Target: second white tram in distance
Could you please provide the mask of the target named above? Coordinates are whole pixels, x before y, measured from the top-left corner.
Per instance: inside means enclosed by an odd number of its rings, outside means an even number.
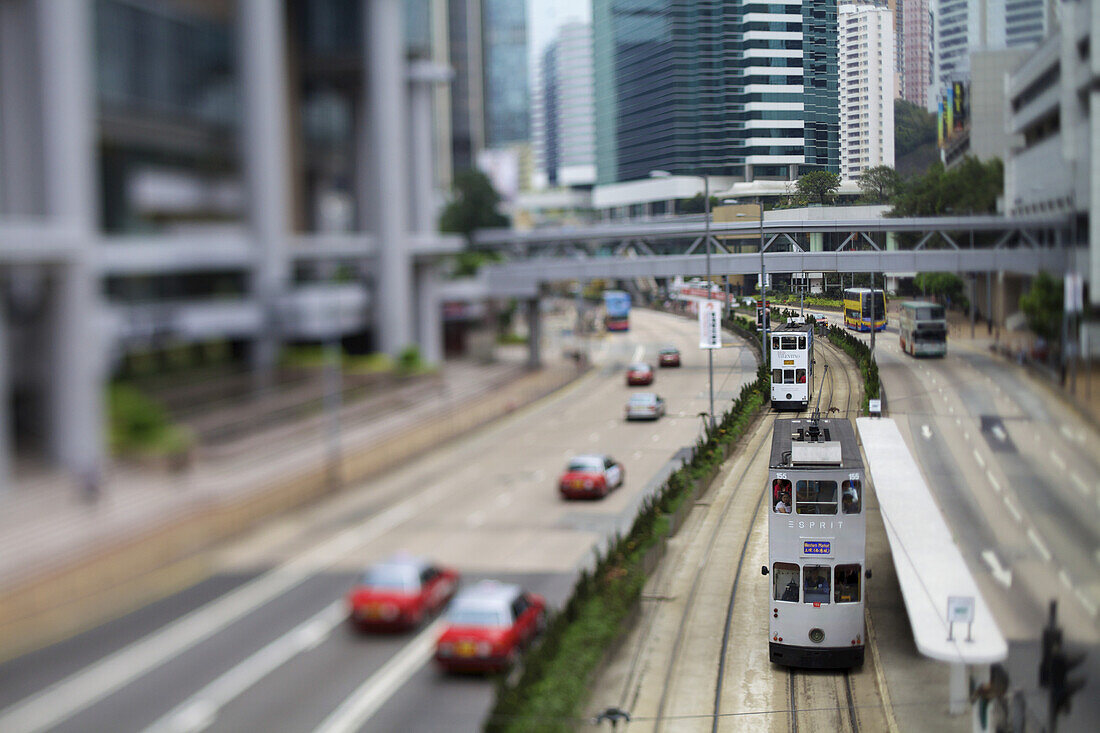
[[[770,332],[770,363],[772,371],[770,393],[771,404],[774,409],[801,410],[807,408],[812,395],[813,375],[813,325],[805,323],[805,319],[793,319]]]
[[[852,424],[846,419],[780,419],[775,421],[769,467],[769,564],[761,569],[771,579],[768,641],[771,662],[790,667],[837,669],[859,666],[863,664],[865,643],[863,584],[865,565],[865,518],[862,509],[864,470]]]

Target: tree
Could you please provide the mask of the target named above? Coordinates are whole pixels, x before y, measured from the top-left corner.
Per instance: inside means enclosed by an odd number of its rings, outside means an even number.
[[[965,284],[959,276],[952,273],[940,272],[920,273],[914,277],[914,285],[922,294],[935,296],[952,305],[956,305],[964,309],[968,307],[969,303],[965,293]]]
[[[440,228],[443,232],[464,234],[468,239],[475,229],[507,226],[509,222],[497,209],[501,199],[499,195],[493,188],[491,181],[484,173],[474,170],[464,170],[455,176],[453,197],[443,211],[440,222]]]
[[[678,206],[679,212],[683,214],[697,214],[705,212],[704,196],[701,192],[691,198],[680,200]],[[711,211],[718,205],[718,199],[712,196],[710,200]]]
[[[953,215],[995,213],[997,199],[1003,194],[1003,164],[996,158],[984,163],[973,156],[967,156],[960,164],[948,170],[939,163],[932,165],[927,172],[904,183],[893,200],[894,205],[889,215],[897,217]]]
[[[807,200],[814,201],[824,205],[840,187],[840,174],[819,170],[809,172],[798,179],[796,186],[797,194]]]
[[[903,157],[920,147],[936,141],[936,115],[928,112],[924,108],[899,98],[894,101],[895,157]]]
[[[891,167],[883,165],[866,169],[860,174],[859,185],[863,195],[863,200],[869,203],[882,204],[890,202],[901,188],[903,178]]]
[[[1030,329],[1037,335],[1044,338],[1049,342],[1055,342],[1060,340],[1063,303],[1063,283],[1044,272],[1040,272],[1033,281],[1030,288],[1020,299],[1020,305]]]

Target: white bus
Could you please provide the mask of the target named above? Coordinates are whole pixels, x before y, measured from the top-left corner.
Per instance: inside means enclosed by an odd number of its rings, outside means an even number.
[[[802,410],[808,407],[812,392],[813,378],[813,326],[805,323],[788,322],[769,333],[770,341],[770,363],[772,371],[770,394],[772,407],[778,410]]]
[[[908,301],[901,304],[899,315],[899,341],[901,350],[912,356],[928,356],[941,357],[947,354],[947,326],[944,307],[937,304],[920,301]]]
[[[769,563],[761,572],[772,579],[768,597],[769,622],[768,637],[770,661],[788,667],[839,669],[863,665],[866,634],[864,623],[865,519],[862,509],[864,471],[854,430],[848,419],[816,419],[779,419],[774,422],[767,492],[769,504]]]

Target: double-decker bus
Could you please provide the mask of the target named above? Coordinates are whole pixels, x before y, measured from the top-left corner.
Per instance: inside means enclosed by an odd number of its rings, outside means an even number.
[[[608,331],[629,331],[629,317],[631,306],[631,297],[629,293],[619,290],[604,291],[605,317],[605,326]]]
[[[805,323],[805,319],[796,319],[780,326],[770,332],[771,396],[772,407],[777,410],[801,410],[807,408],[811,397],[813,381],[813,325]]]
[[[928,356],[941,357],[947,354],[947,325],[944,307],[934,303],[919,301],[908,301],[901,304],[898,324],[900,349],[911,356]]]
[[[769,564],[761,569],[771,580],[767,604],[769,620],[768,639],[771,662],[790,667],[817,668],[848,668],[863,665],[865,644],[863,581],[865,574],[865,519],[862,509],[864,471],[854,430],[848,419],[819,419],[816,411],[812,419],[777,419],[774,423],[767,494],[771,509],[769,513]]]
[[[872,309],[874,317],[874,331],[881,331],[885,329],[887,321],[885,296],[883,290],[879,289],[872,290],[867,288],[849,288],[844,291],[843,301],[845,324],[847,328],[859,331],[869,332],[872,327]]]

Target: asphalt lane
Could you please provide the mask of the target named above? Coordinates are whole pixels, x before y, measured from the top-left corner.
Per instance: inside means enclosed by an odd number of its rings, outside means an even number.
[[[411,550],[459,567],[468,576],[521,576],[554,592],[547,594],[558,602],[599,543],[627,517],[673,454],[696,439],[707,398],[705,358],[697,348],[695,323],[669,315],[635,310],[631,333],[606,336],[592,351],[602,369],[569,388],[459,442],[444,446],[402,469],[320,506],[278,521],[224,551],[220,571],[226,578],[258,578],[242,588],[263,583],[287,586],[271,598],[257,596],[193,632],[193,641],[167,659],[156,658],[156,644],[149,649],[148,668],[137,668],[121,688],[106,687],[86,705],[58,699],[58,705],[77,705],[73,715],[53,714],[49,692],[36,705],[56,730],[140,730],[172,713],[176,730],[312,729],[345,700],[350,691],[405,652],[409,638],[360,639],[325,621],[326,609],[341,598],[362,566],[397,549]],[[379,710],[380,720],[402,721],[398,728],[417,729],[441,718],[455,722],[454,706],[464,709],[461,728],[475,728],[491,697],[491,682],[442,680],[426,667],[414,668],[408,685],[429,684],[431,694],[405,709],[403,689]],[[4,672],[18,677],[32,668],[38,688],[88,669],[96,656],[124,648],[155,624],[115,624],[90,632],[98,641],[63,652],[60,647],[5,664]],[[608,451],[626,465],[626,486],[599,502],[561,502],[555,488],[556,477],[571,453]],[[669,416],[655,423],[626,423],[621,415],[629,393],[621,369],[638,357],[654,362],[657,347],[672,342],[684,351],[684,368],[658,371],[653,389],[668,400]],[[730,348],[716,354],[716,398],[719,408],[753,375],[754,363],[747,349]],[[206,609],[183,601],[194,589],[168,600],[157,614],[164,636],[180,635],[171,608]],[[240,690],[224,700],[217,687]],[[14,709],[10,703],[0,710],[0,720]],[[97,680],[76,679],[85,689]]]

